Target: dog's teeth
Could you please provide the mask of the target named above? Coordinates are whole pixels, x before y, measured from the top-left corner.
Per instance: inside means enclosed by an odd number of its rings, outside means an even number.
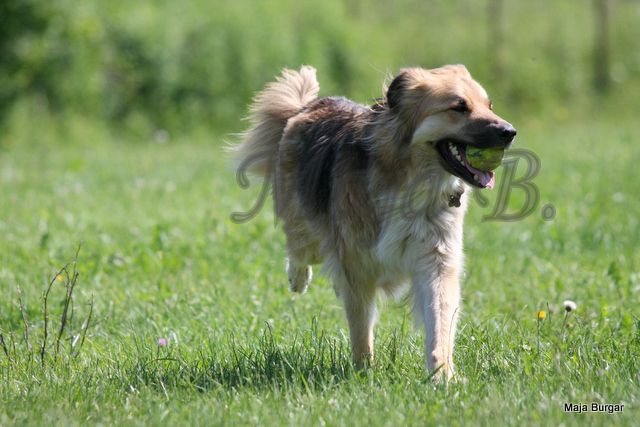
[[[474,179],[477,181],[479,181],[479,176],[476,174],[474,174]]]

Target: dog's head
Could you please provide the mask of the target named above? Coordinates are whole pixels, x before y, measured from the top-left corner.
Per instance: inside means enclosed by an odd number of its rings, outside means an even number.
[[[493,171],[484,171],[476,169],[469,165],[466,156],[466,147],[471,146],[481,148],[498,147],[509,148],[516,134],[516,130],[512,125],[494,113],[492,104],[486,92],[472,77],[463,65],[451,65],[440,68],[429,70],[418,68],[403,69],[393,80],[387,90],[386,103],[391,113],[398,116],[399,122],[410,128],[412,132],[405,142],[411,144],[412,150],[430,150],[434,156],[438,156],[440,165],[448,172],[479,188],[493,187],[494,178]]]

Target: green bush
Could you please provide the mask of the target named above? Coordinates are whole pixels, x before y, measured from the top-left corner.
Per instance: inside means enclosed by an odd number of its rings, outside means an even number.
[[[401,0],[397,2],[321,1],[296,2],[292,0],[216,2],[193,0],[185,2],[152,2],[45,0],[7,0],[0,5],[0,116],[6,115],[13,103],[22,99],[35,99],[52,113],[78,113],[106,121],[119,129],[141,120],[151,129],[177,130],[197,126],[236,129],[252,95],[284,67],[296,67],[304,63],[317,66],[323,94],[341,93],[366,102],[380,95],[381,79],[405,65],[433,67],[448,63],[464,62],[499,102],[523,112],[536,111],[555,105],[581,105],[592,98],[591,75],[594,17],[592,3],[568,0],[528,2],[504,2],[502,46],[491,45],[489,33],[498,23],[488,14],[486,2]],[[639,92],[640,76],[640,27],[633,23],[640,11],[634,1],[615,2],[611,16],[612,73],[615,85],[630,97]],[[502,69],[501,75],[494,75],[498,60]]]

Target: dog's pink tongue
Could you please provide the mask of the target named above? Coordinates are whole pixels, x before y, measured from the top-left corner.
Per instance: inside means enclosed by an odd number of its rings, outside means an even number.
[[[472,173],[478,176],[478,180],[481,185],[485,188],[493,189],[495,182],[495,176],[493,171],[482,171],[477,169],[473,167],[468,163],[465,155],[463,159],[465,167]]]
[[[486,188],[493,189],[494,187],[495,181],[494,176],[495,178],[494,172],[490,171],[489,172],[485,172],[481,175],[481,179],[483,183],[483,184]],[[488,176],[488,180],[484,181],[486,176]]]

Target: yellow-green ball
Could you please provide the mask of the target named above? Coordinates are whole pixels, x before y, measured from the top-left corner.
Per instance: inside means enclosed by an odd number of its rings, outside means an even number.
[[[488,148],[484,149],[468,146],[466,149],[466,155],[468,163],[473,167],[479,170],[486,171],[490,171],[496,169],[501,164],[504,154],[504,148]]]

